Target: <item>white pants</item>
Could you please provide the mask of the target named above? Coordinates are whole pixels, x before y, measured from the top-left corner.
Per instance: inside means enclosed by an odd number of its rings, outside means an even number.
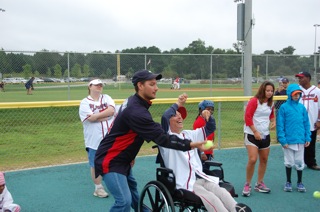
[[[285,166],[290,168],[295,166],[296,170],[303,170],[305,166],[304,159],[304,145],[302,144],[297,144],[293,145],[289,145],[289,147],[287,148],[282,148],[284,153],[284,164]]]
[[[176,82],[175,81],[173,87],[174,85],[174,89],[180,89],[180,83]]]
[[[203,179],[197,179],[193,187],[194,191],[194,193],[200,197],[204,205],[209,212],[234,212],[236,211],[235,207],[237,203],[233,198],[229,192],[225,189],[214,183]]]

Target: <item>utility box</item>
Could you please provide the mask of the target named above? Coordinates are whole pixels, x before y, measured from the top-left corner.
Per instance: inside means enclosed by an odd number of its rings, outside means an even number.
[[[245,39],[244,27],[245,13],[245,5],[244,3],[241,3],[237,4],[237,40],[240,41],[244,41]]]

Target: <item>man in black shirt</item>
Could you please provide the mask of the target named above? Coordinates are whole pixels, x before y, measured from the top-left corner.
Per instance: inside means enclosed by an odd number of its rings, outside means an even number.
[[[286,96],[287,94],[287,88],[289,84],[289,82],[288,78],[285,78],[285,77],[281,79],[280,82],[279,88],[276,90],[274,95],[276,96],[277,95],[282,95]],[[278,109],[279,109],[281,105],[286,101],[284,100],[278,100],[275,104],[275,108]]]
[[[161,79],[162,74],[154,74],[147,70],[143,70],[135,73],[132,80],[136,93],[125,100],[121,106],[110,131],[101,141],[96,153],[95,160],[95,173],[97,178],[101,174],[105,183],[109,191],[113,196],[115,201],[110,211],[130,211],[131,206],[134,210],[138,212],[139,194],[137,187],[137,183],[132,173],[132,168],[135,158],[145,140],[148,142],[152,141],[160,146],[185,151],[197,148],[203,151],[203,144],[206,142],[192,142],[187,139],[181,139],[175,135],[169,135],[164,131],[159,123],[154,122],[148,109],[152,104],[151,100],[156,98],[156,94],[158,90],[157,84],[157,80]]]

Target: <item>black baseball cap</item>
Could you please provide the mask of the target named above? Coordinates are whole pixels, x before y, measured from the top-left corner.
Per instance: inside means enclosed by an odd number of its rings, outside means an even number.
[[[311,76],[309,72],[299,72],[299,73],[294,76],[297,77],[307,77],[311,79]]]
[[[151,71],[147,70],[143,70],[136,72],[133,76],[132,81],[133,85],[135,85],[139,82],[143,81],[150,80],[154,79],[159,80],[163,77],[162,76],[161,74],[153,74]]]
[[[283,78],[282,77],[281,82],[285,83],[289,83],[289,79],[287,78]]]

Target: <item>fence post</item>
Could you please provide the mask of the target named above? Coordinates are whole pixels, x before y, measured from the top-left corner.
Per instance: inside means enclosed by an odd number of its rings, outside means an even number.
[[[67,56],[67,60],[68,74],[68,81],[67,79],[68,83],[68,100],[70,100],[70,61],[69,57],[70,53],[66,54],[69,56]]]
[[[218,148],[220,151],[221,147],[221,102],[219,102],[218,105],[218,123],[217,127],[218,135]]]

